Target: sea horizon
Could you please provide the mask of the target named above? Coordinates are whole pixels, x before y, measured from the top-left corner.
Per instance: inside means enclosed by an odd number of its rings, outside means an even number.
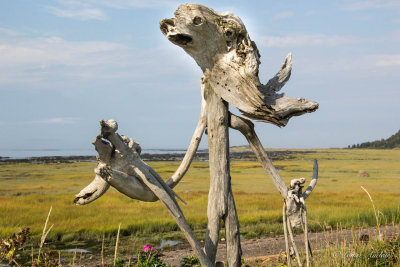
[[[19,159],[39,157],[63,157],[84,156],[96,156],[97,152],[93,149],[0,149],[0,158]],[[186,149],[143,149],[141,154],[182,154],[186,152]],[[198,150],[201,151],[201,149]]]

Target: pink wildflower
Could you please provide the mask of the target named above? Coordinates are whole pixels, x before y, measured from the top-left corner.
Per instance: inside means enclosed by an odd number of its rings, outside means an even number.
[[[143,248],[143,252],[153,251],[156,249],[150,245],[145,245]]]

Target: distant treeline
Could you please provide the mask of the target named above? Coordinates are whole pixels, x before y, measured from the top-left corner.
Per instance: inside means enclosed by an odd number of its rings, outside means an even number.
[[[359,144],[357,144],[349,145],[348,148],[362,148],[381,149],[387,149],[400,148],[400,129],[397,133],[388,138],[370,142],[366,142]]]

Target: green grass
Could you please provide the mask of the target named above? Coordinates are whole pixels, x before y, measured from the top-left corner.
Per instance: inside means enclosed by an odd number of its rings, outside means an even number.
[[[87,206],[76,206],[72,203],[75,194],[93,180],[95,163],[25,164],[0,165],[0,236],[5,237],[25,226],[30,227],[34,235],[40,236],[49,208],[54,207],[49,224],[55,224],[47,239],[60,244],[70,244],[91,245],[98,250],[103,233],[111,245],[121,221],[121,242],[130,243],[131,248],[138,248],[145,244],[157,245],[161,239],[184,239],[171,216],[160,202],[146,203],[133,200],[112,189],[99,199]],[[286,183],[294,178],[305,177],[309,183],[311,178],[313,159],[319,159],[319,179],[317,187],[307,201],[310,229],[315,232],[328,225],[335,226],[340,223],[343,227],[374,226],[376,222],[369,198],[359,186],[364,186],[370,193],[375,202],[376,207],[384,214],[382,224],[400,223],[400,150],[362,150],[326,149],[324,150],[304,150],[305,153],[295,154],[293,159],[274,162]],[[246,237],[282,233],[282,199],[258,162],[250,161],[236,161],[231,163],[232,184],[238,211],[242,234]],[[175,190],[188,204],[181,204],[184,213],[199,239],[204,239],[209,181],[208,162],[194,162],[185,177]],[[166,180],[179,165],[179,162],[150,162],[151,166]],[[368,172],[370,177],[358,177],[357,173],[361,170]]]

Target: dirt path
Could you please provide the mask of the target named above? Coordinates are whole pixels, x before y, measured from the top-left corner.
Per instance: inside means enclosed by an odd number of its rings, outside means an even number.
[[[339,242],[351,243],[354,239],[358,239],[362,236],[368,235],[370,239],[376,236],[376,227],[369,227],[371,228],[352,230],[342,230],[332,229],[328,231],[316,233],[310,233],[309,238],[313,250],[319,249],[324,247],[328,244],[336,244]],[[271,255],[276,255],[285,250],[285,243],[284,236],[279,236],[275,237],[265,237],[242,240],[241,244],[242,248],[242,258],[246,259]],[[168,251],[163,251],[163,256],[162,258],[164,262],[178,267],[182,258],[194,254],[189,246],[182,245],[179,249]],[[381,231],[385,237],[400,234],[400,225],[396,225],[394,226],[386,226],[381,228]],[[226,246],[224,242],[218,245],[217,261],[225,261],[226,257]],[[303,234],[295,235],[296,244],[300,249],[304,248]]]
[[[276,261],[279,254],[285,250],[285,245],[284,236],[278,236],[274,237],[264,237],[241,240],[242,252],[242,258],[245,259],[245,262],[257,260],[264,261]],[[368,236],[369,239],[376,237],[376,227],[370,227],[365,229],[343,230],[331,229],[324,232],[310,233],[309,238],[313,252],[327,246],[327,244],[333,245],[344,242],[351,243],[355,240],[359,240],[362,235],[364,239]],[[162,250],[162,260],[167,264],[171,264],[174,266],[180,266],[181,259],[194,254],[188,243],[181,243],[179,245]],[[87,254],[79,262],[78,266],[101,266],[101,258],[99,255]],[[381,231],[384,237],[389,237],[395,235],[400,235],[400,225],[381,227]],[[218,247],[217,261],[226,261],[226,245],[224,241],[221,241]],[[304,247],[303,234],[295,235],[295,239],[297,246],[302,251]],[[105,266],[113,266],[111,261],[107,258]],[[122,258],[129,258],[129,255],[118,255]]]

